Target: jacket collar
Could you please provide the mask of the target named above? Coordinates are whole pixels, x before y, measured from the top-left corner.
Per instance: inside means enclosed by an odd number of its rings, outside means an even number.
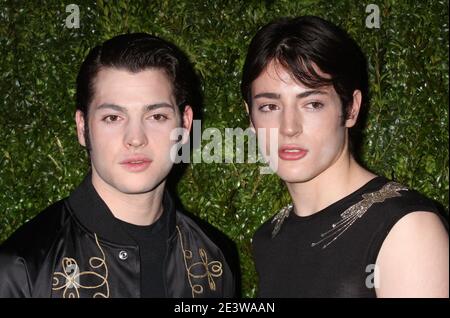
[[[68,198],[68,203],[74,215],[88,231],[98,234],[97,236],[113,243],[125,245],[136,245],[136,243],[126,232],[120,225],[118,221],[114,216],[109,208],[96,191],[92,183],[92,175],[90,171],[81,183],[71,194]],[[163,213],[168,213],[168,239],[175,230],[176,218],[176,212],[174,202],[166,188],[163,197]]]

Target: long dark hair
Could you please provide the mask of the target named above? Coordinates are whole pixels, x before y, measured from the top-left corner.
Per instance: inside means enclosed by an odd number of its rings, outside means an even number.
[[[266,25],[257,32],[250,44],[244,66],[241,85],[241,91],[244,99],[250,107],[252,103],[251,94],[251,85],[272,60],[278,63],[291,73],[298,81],[311,88],[316,88],[328,85],[333,85],[342,102],[343,112],[343,119],[347,118],[347,110],[353,99],[353,92],[359,89],[362,93],[362,100],[363,106],[368,100],[368,85],[367,64],[364,56],[356,42],[349,37],[346,32],[329,22],[318,17],[310,16],[304,16],[293,18],[281,18]],[[317,73],[313,66],[318,67],[322,72],[328,74],[331,78],[325,78]]]

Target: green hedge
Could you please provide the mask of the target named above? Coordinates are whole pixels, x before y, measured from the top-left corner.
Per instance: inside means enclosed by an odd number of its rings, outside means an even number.
[[[84,150],[77,144],[74,121],[74,81],[80,64],[90,48],[96,44],[119,33],[143,31],[159,35],[176,43],[189,55],[203,81],[204,101],[203,128],[248,127],[248,122],[239,91],[240,76],[247,46],[258,28],[276,17],[309,14],[319,15],[340,25],[356,38],[367,55],[370,65],[372,100],[362,155],[363,162],[376,172],[398,180],[436,200],[448,211],[449,170],[448,160],[448,1],[370,1],[269,1],[115,1],[46,1],[44,5],[37,1],[0,1],[0,96],[0,242],[22,224],[51,203],[68,195],[84,176],[88,167]],[[244,296],[254,296],[257,278],[251,258],[251,238],[257,226],[290,200],[283,185],[274,175],[260,175],[257,164],[191,164],[178,185],[179,196],[186,208],[216,226],[236,242],[241,258]],[[365,27],[366,4],[375,3],[380,7],[381,23],[379,30]],[[80,7],[80,28],[65,28],[66,7],[72,2]]]

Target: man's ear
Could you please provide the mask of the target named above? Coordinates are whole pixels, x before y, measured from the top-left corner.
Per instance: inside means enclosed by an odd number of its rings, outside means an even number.
[[[75,116],[76,125],[77,131],[78,140],[81,145],[85,147],[86,147],[86,143],[84,131],[85,131],[85,120],[83,111],[77,110]]]
[[[350,128],[352,127],[356,124],[360,109],[362,100],[362,95],[360,90],[355,90],[353,94],[353,101],[350,109],[349,110],[348,115],[345,122],[345,127]]]
[[[245,106],[246,110],[247,113],[249,118],[250,124],[250,128],[254,134],[255,132],[256,134],[256,130],[253,124],[253,123],[250,112],[249,105],[244,101]]]
[[[184,109],[183,116],[182,114],[183,120],[183,128],[185,129],[183,133],[182,140],[181,139],[182,144],[186,143],[188,140],[190,131],[192,126],[193,118],[193,111],[191,106],[190,105],[186,105]]]

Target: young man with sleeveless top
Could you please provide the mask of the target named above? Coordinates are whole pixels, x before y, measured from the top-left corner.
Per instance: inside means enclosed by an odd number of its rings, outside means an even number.
[[[449,297],[449,260],[448,233],[432,202],[412,189],[366,170],[355,160],[350,148],[349,130],[356,124],[360,110],[367,106],[367,69],[365,59],[357,44],[343,31],[331,23],[316,17],[306,16],[295,18],[283,18],[261,28],[251,42],[245,62],[241,87],[253,129],[265,128],[268,142],[264,145],[268,161],[277,164],[276,174],[284,181],[293,201],[260,227],[254,235],[253,245],[256,268],[259,275],[259,297]],[[278,151],[271,152],[269,130],[278,129]]]

